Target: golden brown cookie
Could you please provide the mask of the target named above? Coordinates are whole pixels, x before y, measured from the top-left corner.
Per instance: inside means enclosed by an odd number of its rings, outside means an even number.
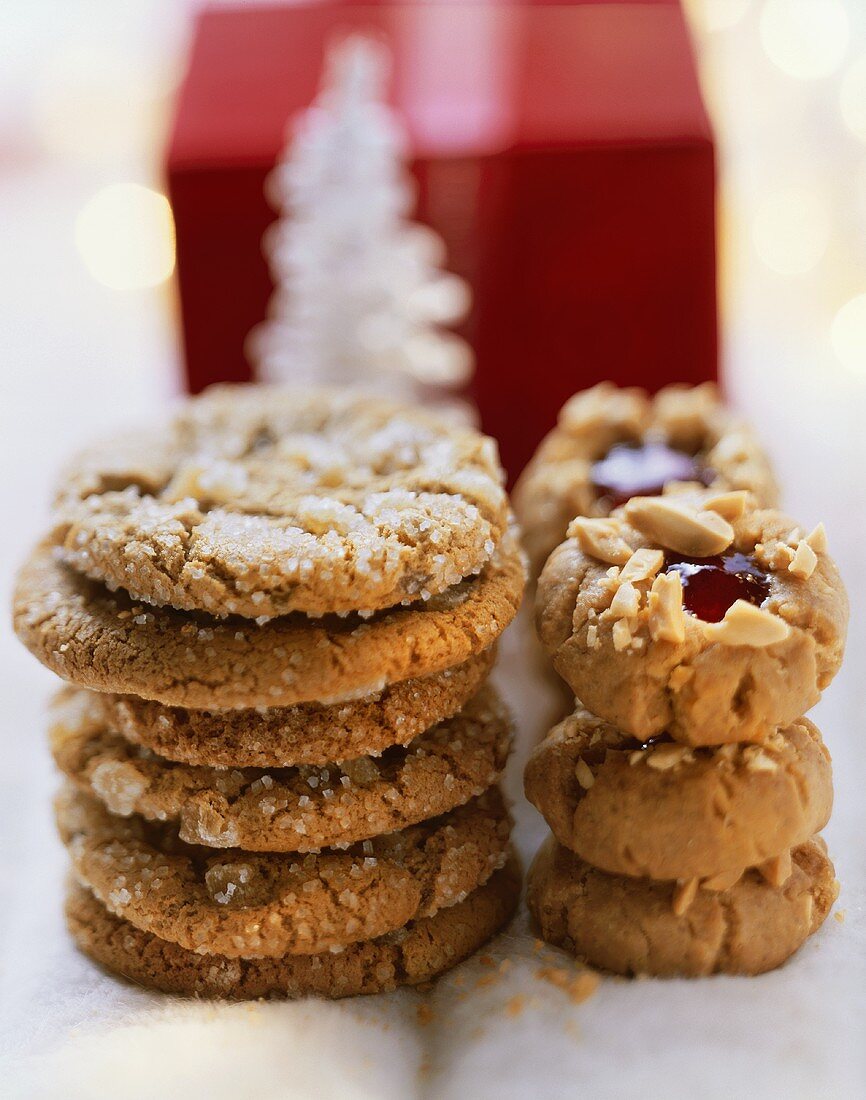
[[[58,561],[49,545],[40,545],[20,572],[14,600],[14,624],[20,639],[42,663],[63,678],[94,690],[137,695],[173,706],[218,709],[355,701],[382,690],[386,685],[433,674],[459,664],[490,647],[513,618],[520,603],[525,577],[523,559],[513,533],[509,533],[480,575],[418,605],[382,612],[370,618],[329,616],[315,621],[295,614],[260,625],[236,618],[220,620],[198,614],[136,604],[123,592],[112,593]]]
[[[110,911],[149,932],[193,950],[243,957],[273,957],[288,954],[312,954],[379,936],[455,904],[488,879],[507,860],[510,820],[497,789],[441,817],[342,851],[327,850],[302,857],[285,854],[220,851],[184,844],[170,827],[109,815],[98,801],[66,787],[56,802],[58,828],[71,856],[74,873]]]
[[[245,959],[193,952],[159,938],[110,913],[82,886],[71,884],[66,903],[67,924],[78,947],[98,964],[143,986],[163,992],[232,999],[313,994],[333,998],[382,992],[428,982],[472,954],[507,923],[516,909],[520,891],[520,872],[514,859],[461,902],[378,939],[353,944],[341,952],[276,958]]]
[[[248,851],[307,852],[331,846],[342,847],[436,817],[482,793],[497,781],[504,767],[510,743],[510,725],[505,709],[492,687],[486,685],[460,713],[423,734],[405,748],[397,746],[376,759],[367,756],[337,764],[266,770],[193,766],[171,763],[127,742],[105,722],[96,693],[66,687],[53,702],[50,741],[56,764],[84,793],[96,796],[112,814],[172,822],[185,842],[215,847],[238,847]]]
[[[473,430],[456,428],[422,411],[347,391],[256,387],[217,387],[190,401],[162,429],[112,440],[92,448],[75,463],[60,489],[54,535],[62,560],[90,578],[129,592],[135,600],[221,616],[231,614],[260,620],[297,611],[313,615],[377,610],[440,593],[480,570],[493,554],[507,525],[507,505],[495,443]]]
[[[167,706],[132,695],[91,693],[91,704],[100,707],[105,723],[129,741],[152,751],[168,760],[217,767],[289,767],[299,764],[321,765],[380,754],[396,745],[406,745],[431,727],[453,716],[478,691],[495,664],[495,645],[459,664],[432,675],[391,684],[366,698],[328,706],[311,703],[282,708],[265,707],[236,710],[194,710]]]
[[[606,519],[575,519],[567,540],[552,553],[538,583],[537,606],[538,633],[559,672],[588,709],[640,740],[666,732],[676,739],[692,745],[758,740],[777,727],[788,725],[815,704],[841,664],[848,618],[847,597],[820,526],[808,534],[780,512],[752,509],[747,494],[673,493],[660,497],[634,499]]]
[[[575,516],[604,516],[630,496],[658,493],[668,484],[699,482],[717,491],[744,489],[752,491],[761,507],[776,505],[778,493],[769,462],[748,426],[722,405],[715,387],[708,383],[691,389],[680,385],[665,387],[653,398],[640,389],[619,389],[607,382],[573,396],[561,410],[556,427],[547,435],[517,482],[513,498],[533,571],[537,576],[550,552],[565,538],[568,525]]]
[[[665,738],[643,746],[580,707],[554,729],[534,751],[525,769],[526,796],[541,812],[559,842],[592,865],[610,873],[658,879],[702,878],[758,865],[808,841],[829,820],[833,797],[830,757],[815,726],[804,717],[758,744],[737,744],[693,749]]]
[[[678,884],[605,874],[549,838],[539,851],[528,875],[528,906],[544,940],[566,949],[595,967],[627,975],[700,976],[718,973],[757,975],[781,965],[823,923],[839,891],[822,839],[816,837],[792,852],[792,871],[782,886],[774,886],[756,871],[749,871],[731,887],[722,891],[697,888],[689,903]]]

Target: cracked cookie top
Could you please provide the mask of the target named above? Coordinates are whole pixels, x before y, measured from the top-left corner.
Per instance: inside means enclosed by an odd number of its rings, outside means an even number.
[[[300,765],[290,768],[207,767],[173,763],[126,741],[102,716],[97,694],[66,687],[54,700],[49,738],[56,765],[80,790],[99,799],[112,814],[176,823],[181,841],[213,847],[238,847],[249,851],[308,852],[331,846],[341,848],[436,817],[480,794],[497,781],[504,767],[510,744],[510,724],[502,704],[491,687],[486,685],[457,715],[420,735],[406,747],[398,746],[377,757],[367,755],[321,766]]]
[[[507,504],[495,443],[479,433],[447,425],[431,415],[379,399],[327,390],[297,390],[257,387],[216,387],[187,403],[164,427],[108,441],[79,456],[58,489],[53,539],[64,561],[83,574],[150,604],[264,620],[298,610],[310,615],[373,611],[434,595],[479,572],[493,554],[507,525]]]
[[[278,853],[252,853],[236,849],[219,851],[181,842],[170,824],[162,825],[112,815],[89,796],[64,787],[56,802],[57,827],[70,853],[75,874],[109,910],[142,929],[194,951],[238,957],[261,957],[315,953],[380,936],[461,901],[507,862],[510,821],[500,793],[495,788],[446,815],[341,851],[327,849],[295,858]]]
[[[237,617],[225,619],[136,603],[124,591],[111,592],[56,559],[56,548],[41,544],[20,572],[13,601],[14,626],[20,640],[40,661],[62,678],[97,691],[136,695],[171,706],[213,709],[292,706],[311,701],[325,705],[367,698],[393,683],[437,673],[489,648],[513,619],[521,599],[525,578],[523,559],[514,534],[509,532],[480,574],[425,602],[379,612],[370,618],[329,616],[314,620],[302,615],[283,616],[260,625]]]
[[[354,943],[340,951],[253,959],[228,958],[223,955],[201,954],[157,937],[110,913],[88,890],[72,881],[66,905],[67,921],[74,940],[82,951],[104,966],[142,986],[170,993],[232,999],[254,999],[269,996],[319,995],[332,998],[391,991],[399,986],[426,983],[473,953],[512,916],[519,900],[521,879],[517,861],[513,858],[463,901],[378,938]]]
[[[710,383],[691,388],[681,385],[667,386],[652,398],[643,390],[603,383],[573,396],[562,408],[555,428],[547,435],[519,479],[514,492],[514,506],[523,529],[526,546],[534,572],[538,574],[550,552],[563,540],[568,524],[576,516],[605,516],[632,496],[661,493],[666,485],[698,482],[715,490],[748,489],[762,507],[776,504],[778,493],[768,460],[748,426],[722,405],[715,387]]]
[[[281,768],[303,764],[320,766],[364,756],[377,756],[396,745],[405,746],[420,734],[457,713],[478,690],[493,668],[496,652],[495,645],[459,664],[430,675],[399,681],[362,698],[328,706],[310,702],[287,707],[263,706],[232,710],[191,709],[163,705],[134,695],[115,695],[104,692],[89,692],[89,703],[99,709],[104,723],[131,743],[171,761],[222,768]]]
[[[577,518],[571,523],[568,539],[553,552],[539,580],[537,603],[538,630],[557,670],[591,711],[641,740],[666,731],[677,740],[695,745],[764,739],[774,728],[789,724],[815,704],[841,664],[848,616],[847,598],[820,525],[808,534],[789,518],[774,510],[755,510],[748,493],[686,492],[634,498],[607,518]]]

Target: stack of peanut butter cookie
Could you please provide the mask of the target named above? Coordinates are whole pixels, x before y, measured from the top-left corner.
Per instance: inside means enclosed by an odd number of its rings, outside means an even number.
[[[71,857],[74,878],[67,900],[68,924],[80,948],[107,967],[155,989],[230,997],[313,992],[336,997],[426,981],[467,956],[504,924],[516,906],[520,883],[509,845],[510,821],[497,785],[510,745],[509,719],[489,682],[497,639],[517,610],[525,578],[492,441],[412,410],[346,393],[261,389],[220,388],[188,403],[170,423],[96,446],[73,463],[58,493],[52,530],[21,571],[14,602],[18,637],[47,666],[68,682],[54,701],[50,734],[53,755],[68,780],[56,803],[58,825]]]
[[[553,830],[530,871],[529,905],[544,936],[599,967],[623,974],[700,975],[718,972],[756,974],[782,964],[824,920],[838,892],[833,868],[819,834],[833,806],[830,760],[818,730],[804,715],[841,666],[848,604],[821,525],[808,533],[744,489],[717,489],[712,467],[691,483],[678,477],[646,496],[636,446],[631,474],[616,486],[622,498],[605,515],[577,516],[540,573],[536,616],[542,643],[576,697],[576,708],[536,749],[526,768],[526,792]],[[601,465],[611,462],[610,452],[590,452]]]

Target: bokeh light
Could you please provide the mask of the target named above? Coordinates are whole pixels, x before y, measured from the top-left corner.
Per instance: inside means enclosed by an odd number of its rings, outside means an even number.
[[[753,223],[752,236],[755,249],[762,260],[769,268],[781,274],[790,275],[806,273],[817,265],[825,253],[830,238],[831,224],[825,204],[816,192],[803,188],[790,188],[767,195],[758,205]]]
[[[777,67],[790,76],[801,79],[816,79],[826,77],[835,72],[841,64],[848,46],[849,26],[846,10],[839,0],[767,0],[760,18],[760,38],[766,54]]]
[[[75,241],[86,267],[97,282],[112,289],[129,290],[156,286],[171,277],[175,262],[175,238],[173,218],[169,202],[163,194],[135,183],[121,183],[104,187],[92,197],[78,215],[75,226]]]
[[[840,361],[851,373],[861,377],[866,377],[866,293],[861,293],[843,305],[836,315],[831,325],[831,342],[836,355]]]
[[[751,5],[752,0],[688,0],[687,7],[691,16],[702,30],[709,32],[721,31],[734,26],[742,19]]]
[[[847,69],[842,80],[840,90],[840,107],[844,121],[851,132],[862,141],[866,141],[866,56],[862,56]]]

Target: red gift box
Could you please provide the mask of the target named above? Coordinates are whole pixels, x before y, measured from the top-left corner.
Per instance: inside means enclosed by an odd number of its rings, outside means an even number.
[[[449,268],[471,280],[474,309],[464,331],[475,349],[477,365],[472,389],[485,430],[498,438],[506,467],[516,475],[570,393],[603,379],[655,389],[670,381],[698,382],[717,376],[714,215],[714,149],[683,14],[677,0],[597,1],[558,6],[515,4],[323,5],[207,9],[200,13],[167,155],[168,188],[176,222],[180,297],[188,386],[194,392],[215,381],[250,379],[243,348],[248,331],[263,318],[272,288],[260,238],[275,215],[263,196],[264,179],[284,145],[287,120],[310,103],[318,87],[324,50],[336,35],[353,30],[371,30],[387,38],[394,54],[393,101],[407,122],[419,192],[417,219],[434,227],[446,240]]]

